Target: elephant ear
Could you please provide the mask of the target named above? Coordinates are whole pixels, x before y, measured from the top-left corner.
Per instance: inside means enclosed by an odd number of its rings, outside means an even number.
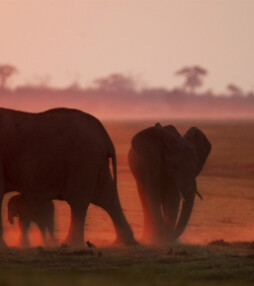
[[[208,156],[211,151],[211,144],[207,138],[202,131],[195,127],[191,127],[186,133],[184,136],[185,139],[192,142],[196,150],[199,160],[197,175],[200,173],[206,161]]]

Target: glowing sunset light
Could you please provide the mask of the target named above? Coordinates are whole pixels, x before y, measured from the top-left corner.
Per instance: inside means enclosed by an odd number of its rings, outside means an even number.
[[[254,90],[254,0],[0,0],[0,281],[0,285],[59,285],[63,286],[72,285],[186,285],[191,286],[206,285],[253,285],[254,277]]]
[[[144,85],[172,87],[179,85],[180,79],[174,78],[174,72],[181,67],[187,65],[199,64],[208,69],[209,73],[205,86],[220,92],[224,90],[228,83],[233,82],[247,90],[253,89],[254,60],[251,56],[254,45],[254,2],[250,0],[239,1],[235,0],[212,1],[166,0],[155,1],[81,0],[70,1],[62,0],[45,1],[23,0],[1,0],[0,5],[0,32],[1,36],[0,63],[10,63],[18,67],[20,73],[13,78],[13,85],[24,83],[38,83],[43,80],[47,80],[53,86],[65,86],[77,80],[83,86],[89,85],[94,79],[116,72],[131,74],[138,78]]]

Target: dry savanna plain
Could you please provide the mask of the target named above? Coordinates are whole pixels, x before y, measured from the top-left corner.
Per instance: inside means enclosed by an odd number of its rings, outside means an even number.
[[[33,247],[29,249],[21,249],[17,247],[19,234],[17,227],[10,226],[6,219],[6,206],[3,211],[5,234],[5,238],[10,248],[0,251],[0,285],[6,286],[19,285],[23,286],[62,285],[181,285],[254,285],[254,121],[185,121],[163,120],[161,124],[174,124],[182,135],[192,126],[197,126],[206,134],[212,144],[212,151],[204,168],[198,179],[198,188],[204,198],[204,202],[196,198],[193,212],[188,226],[178,243],[173,245],[154,246],[140,245],[129,247],[112,246],[115,236],[112,224],[107,214],[94,206],[89,207],[86,223],[86,238],[93,242],[97,247],[93,249],[87,249],[73,250],[64,245],[54,248],[46,248],[41,245],[39,234],[35,226],[31,228],[30,239]],[[106,121],[104,124],[116,147],[118,164],[118,185],[121,202],[125,213],[138,241],[142,232],[143,216],[134,180],[129,170],[127,162],[127,156],[132,136],[140,130],[156,123],[147,121]],[[56,235],[59,242],[64,238],[68,229],[70,212],[66,203],[55,201],[56,211]],[[6,196],[4,206],[11,195],[11,194]]]

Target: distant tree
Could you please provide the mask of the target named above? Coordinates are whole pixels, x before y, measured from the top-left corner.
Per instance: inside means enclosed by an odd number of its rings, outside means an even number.
[[[234,84],[228,84],[227,87],[228,92],[229,90],[230,95],[235,97],[239,96],[243,96],[243,92],[241,88]]]
[[[247,93],[247,98],[250,99],[254,99],[254,90],[253,92],[252,90]]]
[[[81,88],[79,82],[75,80],[76,81],[74,81],[68,86],[65,88],[69,91],[77,91],[81,90]]]
[[[178,75],[183,76],[185,77],[185,81],[183,85],[184,90],[187,91],[194,92],[196,88],[202,86],[203,82],[203,76],[207,75],[207,70],[201,67],[197,66],[193,66],[189,67],[184,67],[176,72],[175,74]]]
[[[136,84],[134,80],[130,77],[123,75],[119,73],[115,73],[108,76],[108,77],[96,79],[94,82],[95,84],[98,88],[108,92],[117,92],[122,91],[127,92],[134,91],[136,87]]]
[[[7,85],[7,81],[13,74],[17,72],[17,71],[16,67],[15,67],[11,65],[0,65],[0,89],[6,89]]]
[[[36,86],[37,86],[41,88],[47,88],[49,86],[51,79],[51,75],[49,74],[46,74],[42,75],[36,75],[35,78],[36,82]]]

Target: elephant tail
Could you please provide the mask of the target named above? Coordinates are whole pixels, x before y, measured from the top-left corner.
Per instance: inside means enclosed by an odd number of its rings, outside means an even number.
[[[111,140],[110,140],[111,142],[109,151],[108,156],[108,158],[111,158],[112,162],[112,163],[113,176],[114,186],[117,191],[117,169],[116,154],[114,146]]]
[[[112,158],[113,174],[113,176],[114,178],[113,177],[115,189],[117,189],[117,166],[116,159],[116,155],[115,148],[113,154],[111,158]]]

